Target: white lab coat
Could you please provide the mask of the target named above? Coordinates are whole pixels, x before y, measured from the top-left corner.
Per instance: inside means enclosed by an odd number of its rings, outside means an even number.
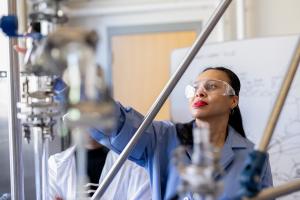
[[[101,200],[118,200],[122,199],[133,200],[146,200],[151,199],[151,191],[149,179],[145,169],[137,165],[131,161],[127,160],[121,168],[107,190],[101,198]],[[75,158],[74,153],[76,148],[73,146],[62,152],[51,156],[48,161],[49,167],[49,200],[53,200],[57,196],[62,198],[65,200],[75,200],[76,182],[76,175]],[[106,161],[101,174],[100,181],[101,182],[112,166],[118,157],[118,155],[111,150],[107,155]]]
[[[127,160],[121,168],[117,174],[113,181],[104,194],[101,200],[121,200],[125,199],[130,200],[152,200],[152,195],[150,185],[150,180],[148,176],[147,171],[143,168],[135,163],[129,160]],[[117,159],[119,155],[112,151],[111,150],[108,154],[99,182],[103,180]]]

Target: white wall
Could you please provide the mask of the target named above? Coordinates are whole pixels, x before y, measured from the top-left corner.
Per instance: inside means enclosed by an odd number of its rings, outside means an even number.
[[[300,27],[298,24],[298,20],[300,17],[299,6],[300,8],[300,0],[244,0],[246,7],[245,11],[246,15],[247,36],[250,37],[263,36],[281,34],[300,33]],[[129,6],[138,5],[150,6],[154,4],[160,4],[167,3],[171,4],[184,3],[196,3],[203,2],[201,3],[209,2],[206,0],[100,0],[90,0],[88,4],[84,3],[86,8],[90,7],[94,8],[96,7],[105,9],[108,7],[112,8],[115,7],[119,7],[124,8]],[[82,8],[82,4],[83,0],[71,0],[70,4],[74,9]],[[238,0],[232,0],[232,8]],[[235,10],[231,8],[231,13],[232,15]],[[211,0],[215,5],[218,0],[214,1]],[[232,18],[230,23],[234,23],[234,19]]]
[[[246,0],[247,8],[247,37],[275,36],[281,35],[296,34],[300,34],[300,26],[299,22],[300,16],[300,0]]]
[[[8,71],[9,69],[10,60],[9,55],[9,40],[2,31],[1,29],[0,32],[0,71]],[[4,104],[7,105],[7,98],[4,98],[8,96],[7,82],[7,78],[1,78],[0,79],[0,90],[2,94],[5,94],[5,97],[1,98],[0,99],[0,104],[2,105],[0,108],[0,117],[7,117],[7,115],[8,109],[7,111],[7,106],[3,106]],[[2,15],[7,15],[8,9],[7,1],[2,1],[4,0],[0,1],[0,17],[4,16]],[[9,74],[7,74],[7,76],[8,78]]]
[[[1,160],[0,165],[0,198],[3,193],[10,193],[10,165],[9,154],[8,149],[9,151],[9,146],[8,139],[9,141],[8,128],[8,110],[9,106],[8,101],[9,97],[8,78],[4,78],[0,78],[0,89],[1,93],[0,102],[0,156]],[[9,43],[8,39],[0,29],[0,71],[8,71],[9,69],[10,58],[9,57]],[[7,14],[8,9],[7,4],[8,1],[0,0],[0,17]],[[7,73],[7,77],[10,75]]]
[[[100,34],[101,40],[97,57],[98,61],[107,73],[110,63],[108,53],[108,48],[109,44],[107,32],[108,28],[113,27],[143,26],[150,25],[158,25],[177,23],[183,23],[194,22],[205,23],[212,14],[217,5],[218,0],[207,0],[197,1],[193,0],[187,1],[178,1],[173,0],[161,1],[156,0],[139,2],[133,0],[121,1],[116,0],[109,3],[105,1],[98,2],[92,1],[89,3],[76,3],[72,2],[69,12],[71,16],[71,25],[78,25],[96,29]],[[223,30],[225,25],[224,21],[221,21],[213,32],[209,39],[211,41],[222,41],[224,36]],[[130,2],[127,4],[123,2]]]
[[[97,58],[99,63],[104,67],[106,72],[109,67],[108,44],[107,31],[108,27],[118,27],[135,25],[142,26],[153,24],[180,23],[195,21],[202,21],[204,24],[209,19],[220,0],[101,0],[92,0],[88,1],[78,0],[71,0],[69,4],[69,9],[71,17],[71,25],[77,25],[84,26],[98,30],[102,39],[100,44]],[[244,0],[245,8],[244,12],[245,20],[245,38],[293,34],[300,33],[300,26],[299,24],[300,14],[299,10],[300,6],[300,0]],[[233,0],[223,19],[214,30],[208,41],[214,41],[233,40],[237,39],[236,26],[236,10],[235,8],[237,0]]]
[[[0,70],[8,70],[9,64],[9,46],[8,39],[1,30],[0,33],[0,53],[1,57],[0,62]],[[4,0],[0,1],[0,17],[4,16],[2,15],[7,15],[8,9],[7,1],[2,1]]]

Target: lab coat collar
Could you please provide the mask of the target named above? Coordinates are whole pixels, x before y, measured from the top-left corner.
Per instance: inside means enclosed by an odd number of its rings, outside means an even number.
[[[225,143],[221,151],[221,157],[220,162],[224,170],[225,169],[226,169],[233,160],[235,156],[234,149],[236,149],[247,148],[247,144],[245,138],[244,138],[237,133],[230,125],[228,128],[228,135],[226,139]]]
[[[220,161],[220,163],[223,169],[226,170],[226,169],[232,162],[234,160],[235,154],[234,150],[237,149],[243,149],[248,147],[247,140],[240,135],[235,129],[230,126],[228,126],[228,134],[225,143],[220,152],[221,156]],[[192,149],[190,146],[189,150],[191,151],[187,151],[189,157],[191,158],[192,153]],[[196,128],[196,124],[194,120],[192,123],[192,128]]]

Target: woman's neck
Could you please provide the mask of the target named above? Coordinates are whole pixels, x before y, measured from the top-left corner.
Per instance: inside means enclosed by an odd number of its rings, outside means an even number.
[[[201,127],[203,123],[208,123],[210,128],[210,140],[212,144],[216,147],[220,148],[223,147],[226,139],[227,134],[228,118],[221,117],[223,118],[219,119],[208,119],[206,120],[196,119],[196,125],[199,127]]]

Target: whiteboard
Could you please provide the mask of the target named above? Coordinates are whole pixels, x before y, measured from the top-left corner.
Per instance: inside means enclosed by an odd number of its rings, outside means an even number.
[[[241,110],[245,131],[248,138],[257,144],[259,143],[269,116],[271,112],[282,82],[294,52],[300,35],[289,36],[262,38],[211,44],[206,45],[200,50],[191,64],[175,88],[170,96],[172,120],[176,122],[186,122],[192,119],[188,107],[188,102],[184,95],[184,90],[185,86],[193,81],[201,71],[207,67],[214,66],[223,66],[231,69],[238,75],[241,81],[241,88],[239,105]],[[299,69],[298,69],[285,104],[276,127],[269,149],[272,172],[275,185],[300,177],[300,84]],[[172,52],[171,59],[171,73],[174,73],[188,51],[188,47],[184,49],[177,49]],[[300,191],[291,195],[279,199],[287,200],[296,200],[300,199]]]

